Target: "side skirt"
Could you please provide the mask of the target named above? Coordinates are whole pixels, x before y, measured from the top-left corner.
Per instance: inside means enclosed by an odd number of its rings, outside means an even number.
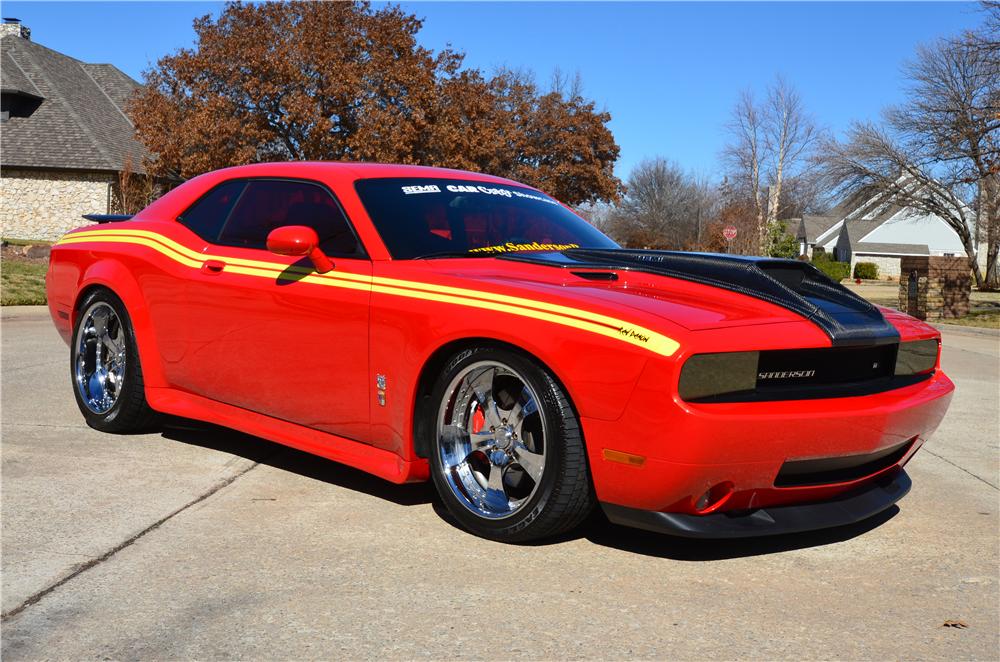
[[[425,481],[429,479],[429,465],[426,460],[406,461],[394,453],[335,435],[269,417],[261,414],[169,388],[146,387],[147,402],[156,411],[224,426],[356,468],[397,484]]]

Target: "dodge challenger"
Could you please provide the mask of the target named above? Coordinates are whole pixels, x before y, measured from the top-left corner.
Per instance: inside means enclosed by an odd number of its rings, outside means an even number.
[[[397,483],[431,480],[454,519],[473,534],[518,543],[567,532],[599,506],[612,522],[685,537],[724,538],[788,533],[859,522],[891,507],[911,489],[904,466],[940,423],[954,388],[939,366],[940,335],[934,328],[901,313],[875,307],[801,261],[621,248],[561,203],[532,187],[494,176],[414,166],[298,162],[258,164],[215,171],[186,181],[132,217],[93,217],[100,222],[67,233],[53,249],[46,281],[51,318],[70,349],[71,387],[86,423],[101,431],[120,433],[145,429],[158,412],[221,424],[363,470]]]

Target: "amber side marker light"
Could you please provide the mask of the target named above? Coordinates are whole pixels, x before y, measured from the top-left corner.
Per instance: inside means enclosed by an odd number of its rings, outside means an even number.
[[[644,466],[645,461],[645,457],[643,456],[607,449],[603,449],[602,453],[604,458],[609,461],[616,462],[638,467]]]

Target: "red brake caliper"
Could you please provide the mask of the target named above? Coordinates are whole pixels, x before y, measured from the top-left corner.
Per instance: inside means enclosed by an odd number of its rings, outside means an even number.
[[[478,433],[484,428],[485,424],[485,417],[483,413],[481,408],[477,407],[473,416],[472,425],[472,433]]]

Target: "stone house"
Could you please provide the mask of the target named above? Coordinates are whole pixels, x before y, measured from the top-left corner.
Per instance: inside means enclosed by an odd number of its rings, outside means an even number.
[[[139,173],[147,153],[134,136],[134,129],[124,111],[126,102],[139,84],[111,64],[88,64],[31,41],[31,31],[15,19],[5,19],[0,28],[0,99],[0,225],[4,237],[54,240],[69,229],[87,224],[80,215],[91,213],[113,213],[116,209],[120,172],[127,166]]]
[[[918,256],[940,256],[965,257],[966,253],[958,236],[941,217],[897,205],[884,195],[862,191],[848,197],[824,215],[807,215],[791,221],[791,228],[798,224],[797,237],[800,255],[811,257],[817,248],[821,248],[837,260],[851,263],[851,273],[858,262],[872,262],[878,265],[881,278],[898,278],[900,274],[900,262],[902,258]],[[980,257],[984,259],[985,250]]]

